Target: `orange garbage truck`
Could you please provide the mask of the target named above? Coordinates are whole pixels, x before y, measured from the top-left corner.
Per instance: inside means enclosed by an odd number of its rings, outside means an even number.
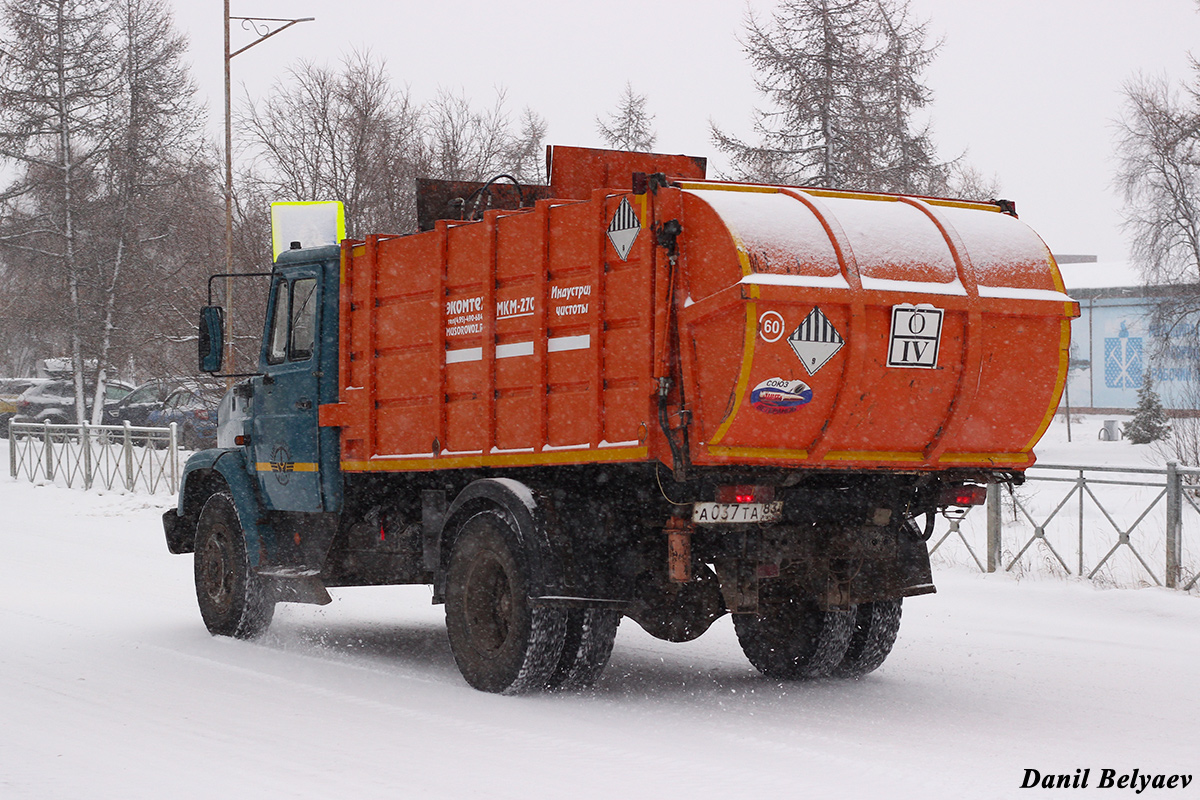
[[[257,373],[235,385],[223,406],[219,446],[189,458],[177,506],[163,516],[169,550],[195,553],[196,591],[203,620],[213,634],[251,638],[267,628],[277,602],[329,603],[328,587],[427,583],[445,609],[450,648],[466,682],[483,691],[513,693],[589,686],[605,668],[622,616],[665,641],[690,641],[728,612],[748,661],[770,678],[859,677],[881,666],[897,637],[903,598],[934,592],[927,547],[936,514],[957,514],[983,501],[987,483],[1019,483],[1058,405],[1067,373],[1070,321],[1079,313],[1046,246],[1005,201],[977,202],[706,180],[703,158],[558,147],[548,149],[550,184],[421,182],[421,232],[323,244],[295,240],[273,263]],[[224,312],[211,303],[201,312],[200,368],[220,374]]]

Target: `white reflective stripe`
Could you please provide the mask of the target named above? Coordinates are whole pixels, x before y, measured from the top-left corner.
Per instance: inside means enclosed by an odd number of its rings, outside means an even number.
[[[531,340],[530,342],[521,342],[499,345],[496,346],[496,359],[533,355],[534,351],[534,344]]]
[[[562,337],[558,337],[549,339],[547,345],[548,352],[556,352],[587,349],[591,347],[590,334]]]
[[[559,352],[588,349],[591,345],[590,334],[550,338],[547,343],[547,352]],[[534,355],[534,343],[530,341],[497,345],[495,355],[497,359]],[[483,360],[483,348],[478,347],[445,351],[445,360],[447,364],[478,361]]]
[[[445,360],[446,364],[482,360],[482,347],[476,348],[467,348],[463,349],[446,351]]]

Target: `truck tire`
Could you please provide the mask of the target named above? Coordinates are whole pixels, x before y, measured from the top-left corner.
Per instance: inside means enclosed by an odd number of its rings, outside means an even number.
[[[528,594],[529,576],[513,544],[518,539],[514,520],[502,510],[490,509],[476,513],[462,525],[454,543],[447,574],[446,605],[447,628],[452,652],[462,675],[471,686],[482,691],[506,694],[519,694],[547,689],[559,663],[566,637],[568,615],[566,609],[530,604]]]
[[[600,676],[609,661],[621,618],[620,613],[609,609],[589,608],[572,608],[567,611],[566,635],[563,649],[556,669],[548,681],[548,688],[564,691],[575,691],[590,688]]]
[[[251,570],[247,557],[244,537],[232,496],[225,491],[210,496],[203,506],[196,527],[194,570],[197,599],[206,626],[211,634],[246,639],[254,638],[265,631],[273,618],[275,601],[264,581]]]
[[[843,660],[852,637],[856,616],[854,610],[822,609],[814,599],[791,596],[762,605],[759,614],[734,614],[734,625],[739,642],[750,663],[766,677],[783,680],[794,680],[826,677]]]
[[[900,625],[902,599],[894,599],[861,604],[856,608],[853,632],[845,655],[842,660],[831,672],[831,676],[841,678],[859,678],[873,671],[883,664],[895,643]]]

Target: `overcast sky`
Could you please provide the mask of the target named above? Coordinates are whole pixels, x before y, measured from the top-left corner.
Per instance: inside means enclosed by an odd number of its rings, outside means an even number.
[[[556,0],[459,0],[455,2],[376,0],[232,0],[233,16],[315,17],[233,59],[234,97],[263,98],[298,58],[333,63],[351,49],[368,49],[386,58],[393,77],[419,100],[431,99],[439,87],[463,92],[481,107],[493,102],[497,88],[504,88],[514,117],[527,105],[549,122],[548,143],[600,146],[594,118],[614,107],[628,79],[656,114],[657,151],[709,156],[718,170],[722,164],[709,139],[709,119],[733,132],[748,136],[752,108],[761,101],[737,39],[748,7],[767,14],[776,4],[768,0]],[[1121,113],[1121,85],[1138,72],[1188,78],[1188,49],[1200,54],[1200,15],[1193,0],[912,0],[912,8],[945,43],[925,79],[935,93],[932,120],[943,158],[967,151],[967,159],[987,175],[996,174],[1005,196],[1016,201],[1021,217],[1041,234],[1054,252],[1096,254],[1103,260],[1125,259],[1128,249],[1120,230],[1121,204],[1111,188],[1113,123]],[[221,0],[174,0],[177,24],[191,36],[193,66],[216,138],[223,122]],[[234,23],[234,50],[254,39]]]

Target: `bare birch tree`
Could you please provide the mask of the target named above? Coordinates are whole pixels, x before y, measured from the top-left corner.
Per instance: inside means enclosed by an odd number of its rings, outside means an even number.
[[[92,405],[93,422],[101,418],[106,378],[115,359],[161,362],[163,336],[182,335],[178,325],[161,326],[157,312],[175,274],[196,259],[182,246],[184,230],[191,245],[197,240],[189,226],[200,217],[197,195],[210,196],[214,188],[201,148],[202,119],[183,58],[187,42],[175,31],[167,0],[41,0],[32,4],[11,2],[2,7],[7,31],[5,50],[23,57],[5,59],[0,86],[4,120],[0,144],[19,176],[7,189],[1,233],[10,289],[19,285],[23,296],[18,313],[53,320],[45,337],[28,331],[25,338],[45,350],[65,346],[52,340],[63,333],[74,363],[77,417],[84,415],[84,373],[96,376]]]
[[[519,132],[511,139],[507,161],[512,174],[522,182],[528,184],[543,184],[548,183],[545,140],[548,128],[546,120],[527,106],[522,110]]]
[[[262,204],[272,199],[312,200],[331,199],[345,203],[349,235],[361,235],[371,231],[408,232],[416,229],[416,180],[419,176],[478,182],[506,172],[523,181],[539,182],[545,179],[544,152],[545,120],[527,107],[515,127],[506,107],[505,92],[498,91],[492,106],[480,110],[463,95],[443,90],[425,106],[412,100],[408,91],[394,89],[384,62],[368,53],[351,53],[337,69],[303,61],[289,70],[286,79],[277,83],[263,103],[244,102],[238,116],[238,128],[251,156],[250,168],[243,172],[241,195]]]
[[[482,110],[476,108],[464,95],[442,90],[426,110],[428,123],[428,143],[431,155],[429,176],[450,180],[481,181],[510,170],[515,138],[512,132],[512,122],[506,107],[506,92],[500,88],[490,108]]]
[[[1117,170],[1115,182],[1125,201],[1124,229],[1130,237],[1131,255],[1148,283],[1175,285],[1177,289],[1161,308],[1163,319],[1169,329],[1181,326],[1193,331],[1200,320],[1200,162],[1200,111],[1194,94],[1182,99],[1179,90],[1164,78],[1137,77],[1124,86],[1125,108],[1117,128]]]
[[[165,282],[172,281],[171,266],[179,263],[178,237],[173,234],[181,214],[188,213],[176,200],[181,181],[196,177],[190,166],[201,153],[202,114],[194,99],[196,88],[183,62],[188,40],[175,30],[170,9],[164,0],[115,0],[113,30],[120,70],[117,92],[112,99],[110,149],[104,162],[104,199],[98,204],[104,213],[96,238],[107,246],[97,247],[94,268],[99,340],[95,351],[97,374],[91,422],[100,423],[107,374],[114,347],[131,355],[146,338],[128,336],[129,323],[139,318]]]
[[[626,151],[651,151],[658,136],[651,126],[655,117],[647,111],[647,97],[634,92],[631,82],[627,82],[615,109],[607,114],[607,122],[598,115],[595,119],[598,132],[607,145],[614,149]]]
[[[394,89],[384,62],[367,52],[353,52],[336,69],[305,61],[293,66],[262,103],[243,102],[237,124],[258,167],[250,174],[262,185],[256,194],[275,195],[274,199],[339,200],[345,205],[349,231],[405,231],[415,229],[414,178],[426,170],[430,157],[423,138],[423,112],[406,91]]]
[[[80,225],[94,199],[98,164],[110,146],[110,102],[117,89],[116,58],[111,46],[108,4],[98,0],[9,0],[0,7],[5,29],[0,49],[5,53],[0,69],[0,156],[15,164],[21,176],[5,191],[7,230],[0,240],[10,252],[18,252],[61,277],[66,287],[67,330],[74,375],[76,418],[84,420],[85,265],[90,244]]]

